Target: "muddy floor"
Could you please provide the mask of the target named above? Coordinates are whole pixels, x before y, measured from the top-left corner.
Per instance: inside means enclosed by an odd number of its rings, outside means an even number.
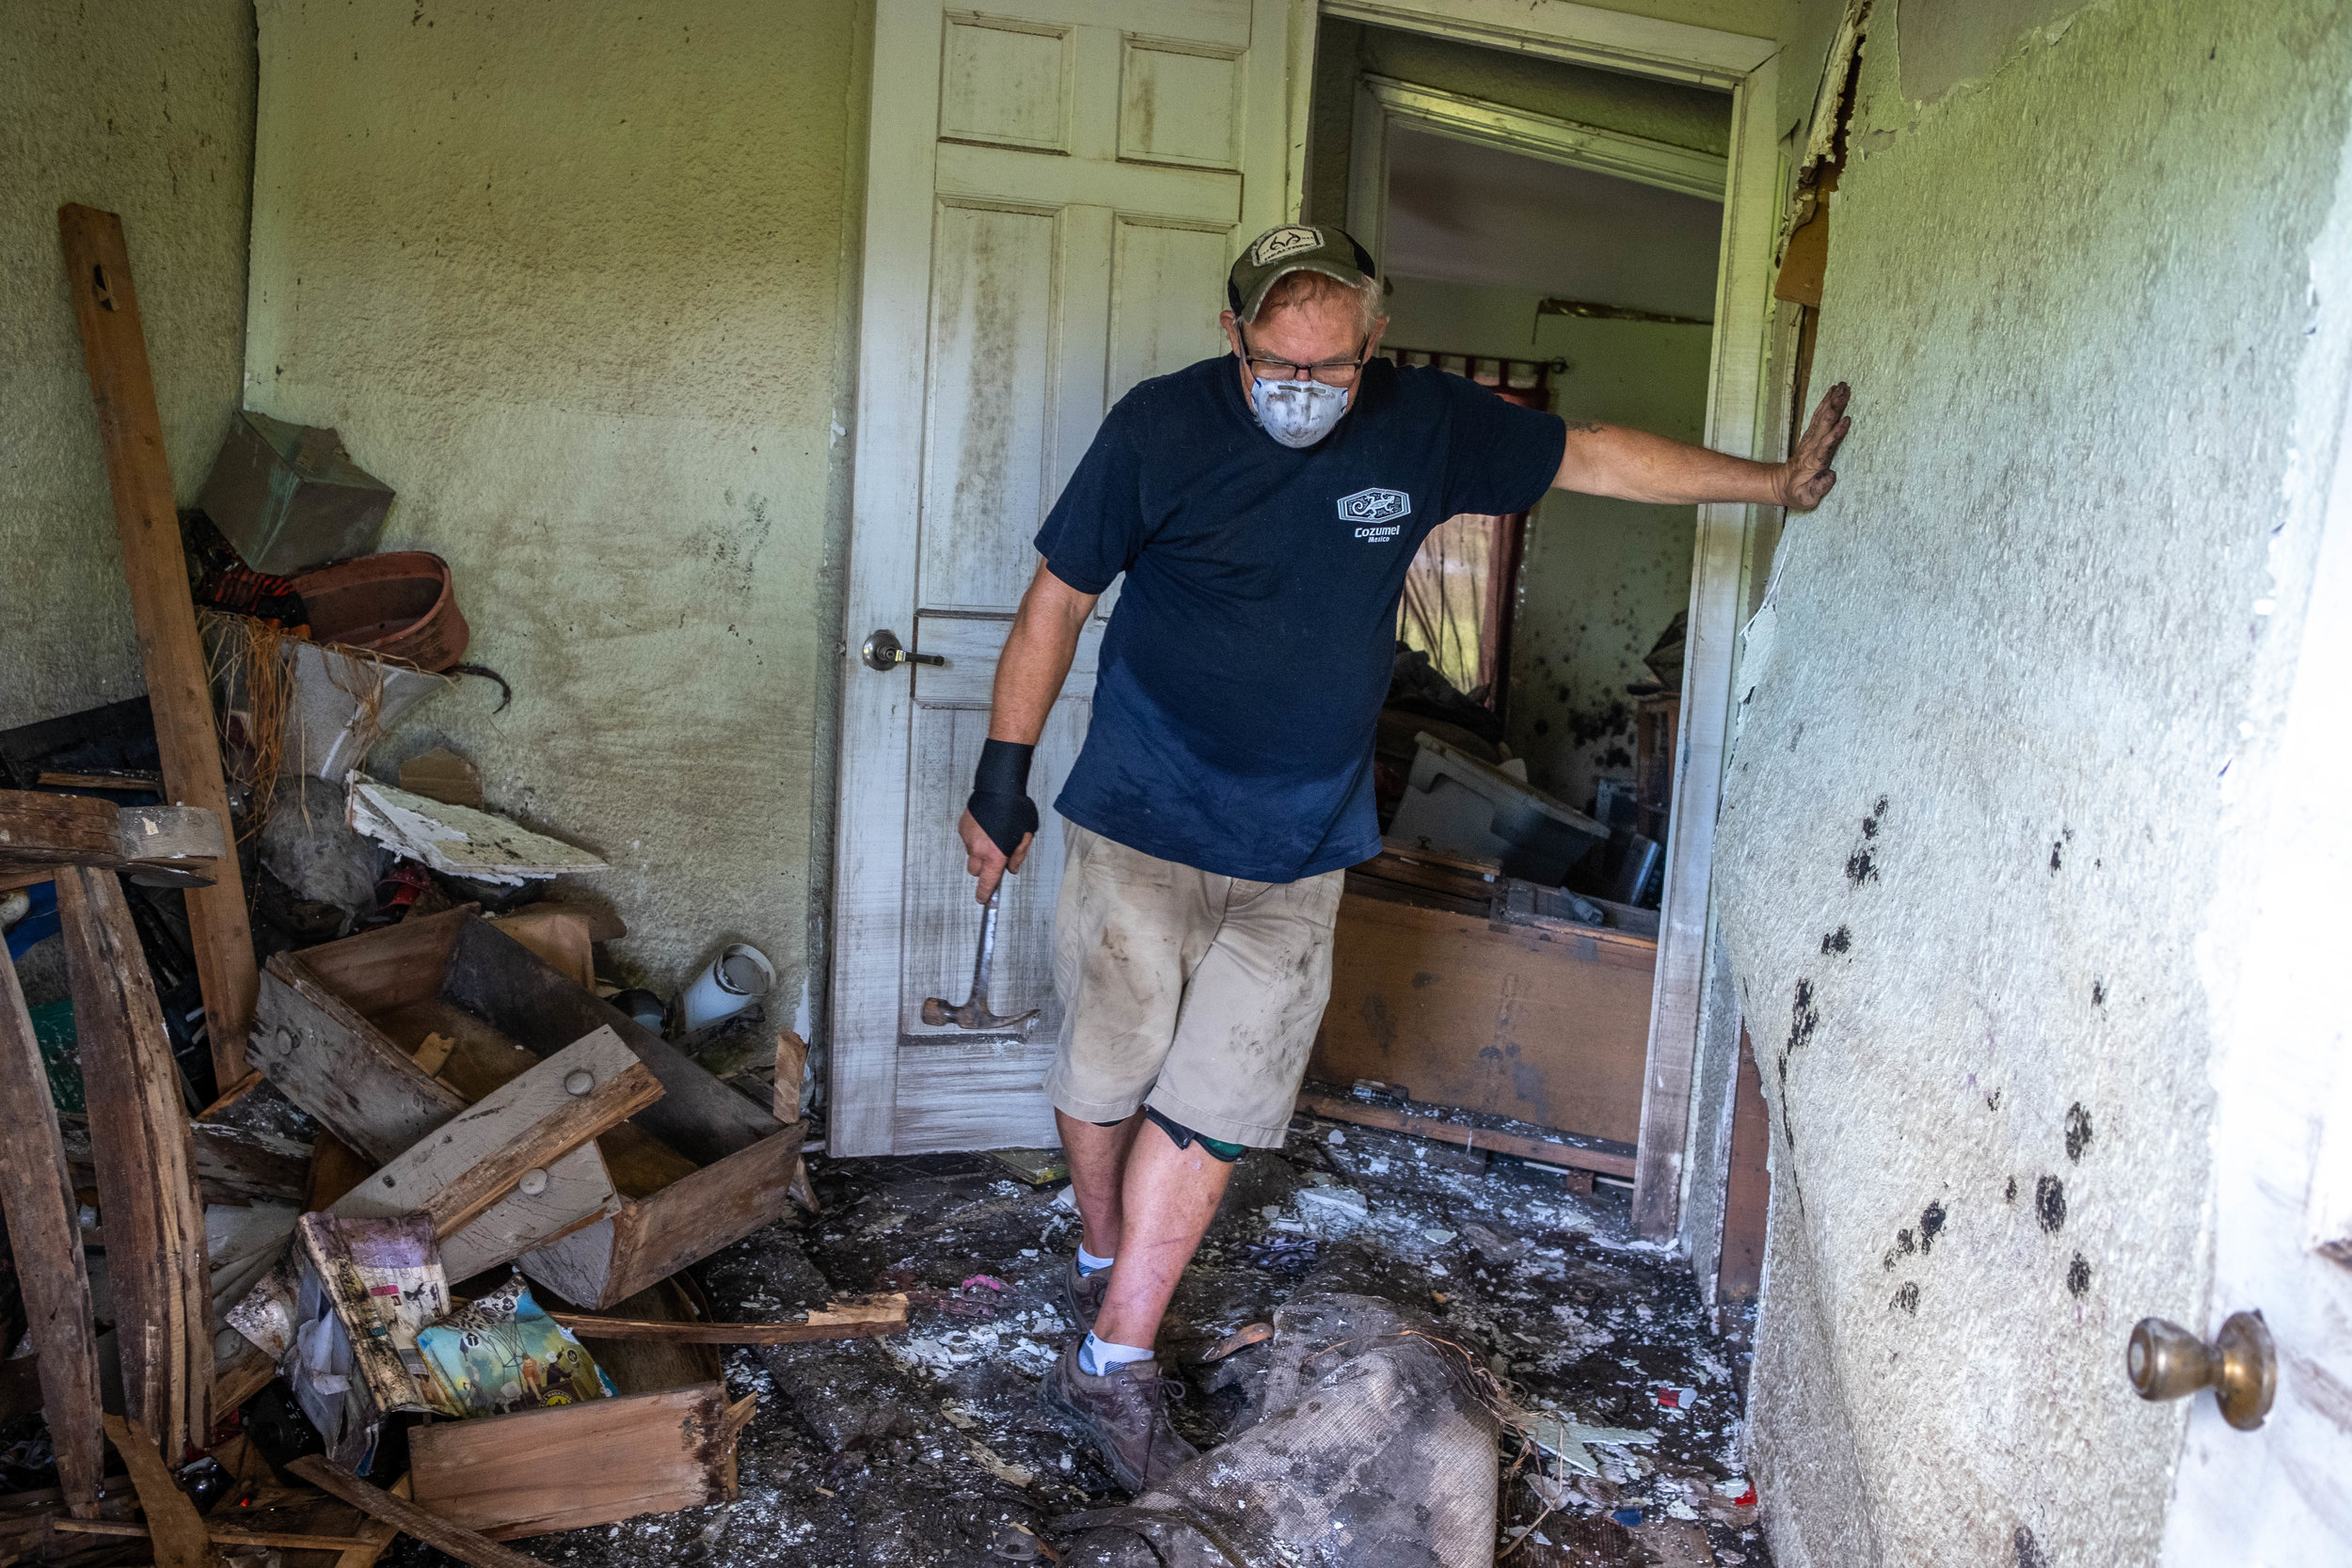
[[[1743,1369],[1734,1344],[1706,1331],[1695,1288],[1676,1259],[1630,1238],[1624,1190],[1568,1193],[1557,1174],[1397,1134],[1300,1119],[1285,1150],[1248,1156],[1178,1298],[1162,1342],[1188,1381],[1176,1424],[1206,1449],[1249,1402],[1255,1351],[1212,1365],[1186,1364],[1187,1355],[1271,1313],[1295,1291],[1330,1288],[1383,1296],[1424,1314],[1501,1376],[1549,1449],[1505,1436],[1505,1523],[1510,1566],[1769,1564],[1738,1447]],[[1029,1186],[990,1156],[946,1156],[812,1163],[823,1213],[760,1231],[696,1270],[721,1319],[755,1319],[872,1291],[906,1291],[914,1303],[910,1333],[891,1339],[729,1352],[729,1387],[761,1397],[739,1450],[738,1502],[516,1544],[539,1559],[583,1568],[707,1563],[885,1568],[1045,1560],[1034,1544],[1057,1515],[1123,1500],[1096,1457],[1038,1411],[1036,1385],[1072,1332],[1061,1279],[1079,1227],[1059,1186]],[[387,1562],[437,1563],[439,1555],[405,1537]]]

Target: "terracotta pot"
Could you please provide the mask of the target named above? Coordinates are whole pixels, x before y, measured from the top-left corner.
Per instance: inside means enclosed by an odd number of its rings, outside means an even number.
[[[313,639],[320,642],[349,645],[405,660],[426,672],[442,672],[463,659],[470,630],[456,603],[447,562],[430,552],[402,551],[358,558],[295,576],[294,585],[308,610]]]

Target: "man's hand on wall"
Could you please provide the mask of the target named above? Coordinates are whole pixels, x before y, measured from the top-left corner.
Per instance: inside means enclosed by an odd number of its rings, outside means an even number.
[[[1841,382],[1831,388],[1819,404],[1803,436],[1779,475],[1780,504],[1793,512],[1807,512],[1818,506],[1836,483],[1836,476],[1832,465],[1852,421],[1844,415],[1850,397],[1849,386]]]
[[[1025,834],[1010,857],[1007,857],[968,810],[962,814],[959,823],[959,832],[967,852],[967,871],[977,879],[976,895],[977,901],[984,905],[993,896],[1007,871],[1019,872],[1034,844],[1035,833]]]

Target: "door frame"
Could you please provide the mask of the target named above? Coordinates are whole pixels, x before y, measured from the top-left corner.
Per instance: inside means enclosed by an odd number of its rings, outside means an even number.
[[[1732,110],[1704,442],[1714,450],[1772,461],[1780,422],[1771,405],[1772,260],[1781,214],[1781,156],[1777,133],[1778,46],[1774,40],[1549,0],[1327,0],[1320,14],[1612,71],[1728,90]],[[1727,997],[1709,997],[1703,983],[1709,939],[1712,858],[1731,714],[1737,639],[1748,600],[1756,531],[1777,508],[1720,503],[1699,506],[1687,626],[1682,702],[1632,1204],[1633,1220],[1644,1236],[1663,1240],[1678,1234],[1686,1195],[1693,1084],[1701,1062],[1736,1059],[1739,1019]],[[1293,170],[1294,217],[1303,176]],[[1303,161],[1303,136],[1294,134],[1294,157]]]

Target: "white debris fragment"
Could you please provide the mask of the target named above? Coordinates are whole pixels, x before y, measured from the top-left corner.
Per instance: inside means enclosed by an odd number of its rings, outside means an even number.
[[[508,887],[564,875],[609,869],[606,863],[591,853],[528,830],[494,814],[433,800],[373,782],[356,770],[347,776],[347,823],[397,853],[444,874]]]

